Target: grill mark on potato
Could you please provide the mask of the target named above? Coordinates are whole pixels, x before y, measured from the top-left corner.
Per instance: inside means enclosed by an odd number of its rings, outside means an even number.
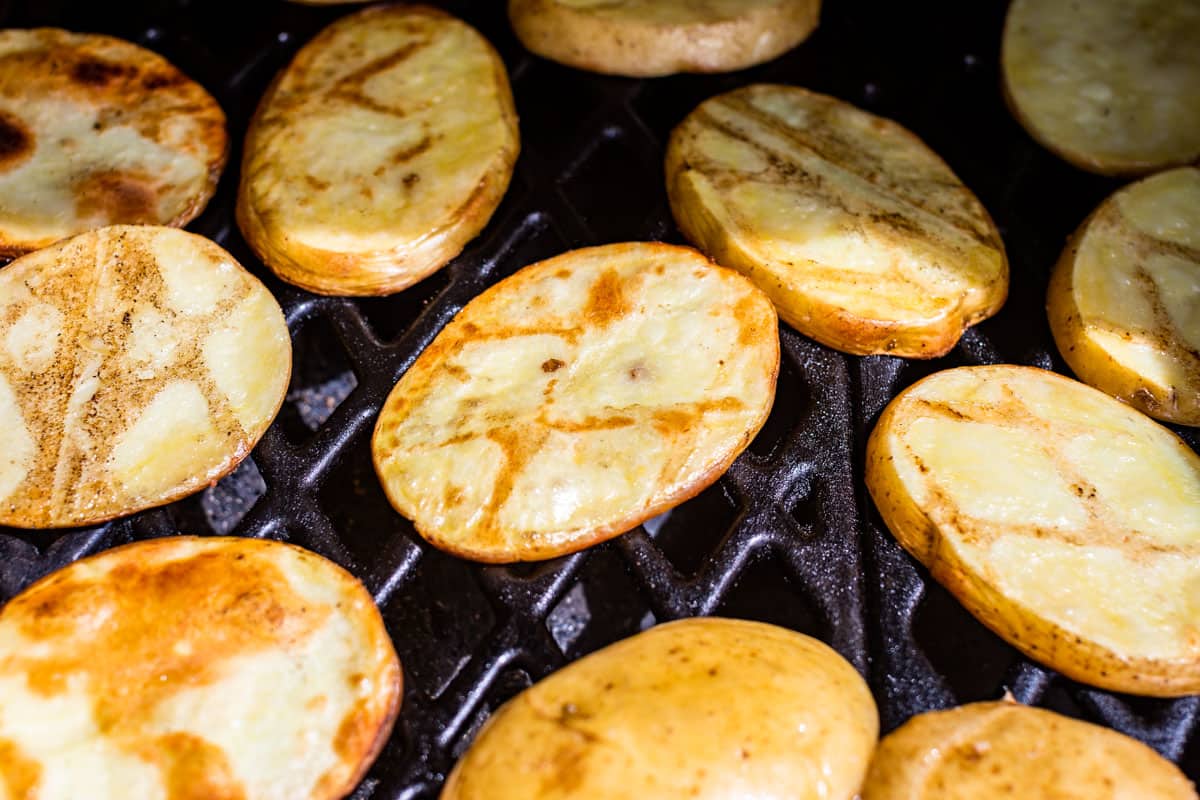
[[[246,791],[235,777],[227,756],[223,750],[199,736],[182,732],[174,732],[159,737],[142,748],[141,755],[155,765],[163,774],[167,800],[246,800]]]
[[[400,166],[412,160],[430,150],[433,144],[433,139],[427,132],[421,140],[410,146],[401,148],[393,153],[388,161],[394,166]],[[407,184],[407,176],[405,180]]]
[[[0,110],[0,170],[8,170],[24,162],[32,155],[35,145],[32,133],[20,118],[8,112]]]
[[[37,800],[37,792],[41,779],[42,769],[40,764],[31,758],[13,741],[6,739],[0,739],[0,780],[6,788],[9,800]]]
[[[102,224],[110,222],[135,223],[151,223],[157,219],[159,193],[155,190],[156,182],[149,174],[130,171],[104,170],[77,177],[72,186],[75,202],[75,213],[79,218],[87,220],[99,220]]]
[[[116,79],[126,77],[137,72],[137,68],[129,65],[113,63],[96,57],[85,56],[70,67],[70,77],[77,82],[91,86],[104,86]]]
[[[406,116],[410,110],[380,102],[367,94],[364,85],[371,78],[378,74],[396,68],[418,51],[430,45],[433,40],[423,36],[406,43],[397,49],[371,61],[337,81],[328,92],[328,96],[377,113],[400,117]]]
[[[614,268],[602,273],[599,278],[590,288],[587,303],[584,310],[584,318],[591,324],[601,328],[606,327],[627,314],[630,308],[620,276]]]

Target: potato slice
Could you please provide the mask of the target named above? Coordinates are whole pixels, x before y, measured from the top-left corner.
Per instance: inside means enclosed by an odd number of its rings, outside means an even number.
[[[75,563],[35,584],[0,611],[0,783],[12,798],[196,798],[256,800],[335,800],[351,792],[388,737],[401,700],[401,669],[373,599],[355,578],[328,560],[290,545],[253,539],[173,537],[132,544]]]
[[[213,97],[159,55],[131,43],[103,35],[70,33],[57,28],[0,31],[0,256],[13,257],[46,246],[71,235],[113,223],[152,223],[182,226],[198,215],[213,195],[229,149],[224,114]]]
[[[981,702],[949,710],[919,714],[880,741],[862,790],[862,800],[979,800],[983,798],[1052,798],[1062,800],[1196,800],[1194,787],[1176,766],[1139,741],[1105,728],[1013,702]]]
[[[219,246],[199,236],[163,227],[115,226],[88,232],[16,260],[0,273],[0,473],[0,525],[46,528],[91,524],[178,499],[212,483],[233,469],[250,451],[279,410],[289,381],[291,362],[290,339],[280,308],[268,291]]]
[[[859,789],[879,730],[875,704],[864,680],[839,654],[815,639],[772,625],[731,619],[697,618],[664,624],[610,646],[568,666],[521,693],[493,715],[451,773],[440,800],[536,800],[565,797],[657,800],[661,798],[788,800],[850,800]]]
[[[1200,692],[1200,457],[1173,434],[1136,411],[1083,384],[1046,371],[1012,365],[954,369],[934,374],[904,391],[886,408],[868,441],[866,484],[884,520],[898,540],[978,619],[1026,655],[1077,680],[1111,690],[1163,697]]]
[[[692,249],[636,242],[577,250],[528,267],[486,291],[463,309],[417,360],[389,395],[372,438],[375,466],[390,502],[435,546],[464,557],[490,562],[542,559],[573,552],[617,535],[700,492],[718,478],[764,423],[772,403],[780,356],[776,318],[768,300],[740,275],[717,267]]]
[[[1155,417],[1180,424],[1200,426],[1200,168],[1178,168],[1124,188],[1106,200],[1077,231],[1052,273],[1047,304],[1051,328],[1062,356],[1081,379]]]
[[[661,76],[681,72],[711,73],[741,69],[773,59],[802,42],[817,26],[821,0],[709,0],[700,4],[691,0],[509,0],[509,16],[518,38],[532,52],[561,63],[594,72],[639,77]]]
[[[743,272],[771,297],[784,321],[824,344],[855,355],[880,353],[923,358],[941,356],[954,346],[965,328],[997,312],[1007,296],[1007,263],[999,234],[982,206],[935,154],[903,127],[829,97],[793,87],[756,84],[702,102],[672,133],[666,159],[667,187],[674,216],[683,233],[718,262]]]
[[[283,280],[323,294],[374,295],[398,292],[447,264],[485,226],[507,188],[519,148],[517,120],[504,64],[488,42],[474,29],[446,13],[424,6],[388,3],[341,18],[304,46],[264,96],[248,131],[237,208],[238,224],[252,248]]]
[[[1200,11],[1200,4],[1187,0],[1088,0],[1014,0],[1009,8],[1003,36],[1001,61],[1006,97],[1015,117],[1040,144],[1079,168],[1103,174],[1139,174],[1200,159]]]

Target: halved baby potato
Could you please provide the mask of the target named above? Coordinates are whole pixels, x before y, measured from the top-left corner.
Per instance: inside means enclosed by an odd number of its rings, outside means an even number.
[[[1188,167],[1158,174],[1126,187],[1109,197],[1077,231],[1051,274],[1047,304],[1051,329],[1063,357],[1082,380],[1158,419],[1186,425],[1200,425],[1200,169]]]
[[[740,275],[716,266],[694,250],[662,244],[634,243],[580,249],[524,268],[471,301],[422,354],[394,388],[381,413],[372,442],[376,470],[391,503],[435,546],[461,556],[491,563],[543,559],[573,552],[617,535],[699,493],[719,477],[765,422],[773,399],[780,358],[776,317],[767,298]]]
[[[339,19],[301,49],[263,97],[247,135],[237,210],[239,227],[258,256],[283,279],[316,293],[348,295],[375,295],[396,292],[424,278],[450,261],[487,223],[508,186],[519,149],[517,120],[505,67],[491,45],[473,28],[440,10],[418,5],[390,4],[372,7]]]
[[[16,260],[0,272],[0,461],[0,525],[47,529],[92,524],[174,500],[200,490],[232,470],[249,452],[268,427],[282,403],[290,377],[291,345],[281,310],[269,291],[219,246],[201,237],[168,227],[113,226],[85,233]]]
[[[0,612],[0,795],[29,800],[159,798],[206,798],[228,800],[337,800],[352,791],[388,737],[401,701],[401,667],[372,598],[355,578],[330,561],[291,545],[254,539],[171,537],[127,545],[75,563],[30,586]]]
[[[886,524],[902,545],[978,619],[1026,655],[1080,681],[1111,690],[1161,697],[1200,692],[1200,457],[1172,433],[1135,410],[1086,385],[1043,370],[1012,366],[956,368],[932,375],[901,393],[884,411],[867,444],[866,484]]]
[[[782,319],[806,335],[844,352],[930,358],[946,354],[969,326],[995,314],[1007,297],[1008,267],[1000,236],[984,208],[938,156],[905,128],[830,97],[789,86],[754,85],[723,94],[702,103],[672,132],[666,158],[667,188],[674,217],[684,234],[717,262],[743,272],[772,298]]]
[[[515,697],[492,716],[448,778],[440,800],[536,800],[567,797],[657,800],[749,798],[768,800],[851,800],[859,789],[877,738],[879,720],[870,690],[854,668],[832,649],[813,638],[774,625],[730,619],[698,618],[663,624],[610,646],[560,670]]]
[[[508,9],[513,28],[521,42],[532,52],[561,63],[594,72],[639,77],[661,76],[681,72],[722,72],[745,68],[774,58],[799,44],[816,28],[821,0],[708,0],[702,3],[678,0],[509,0]]]
[[[1004,701],[979,703],[917,715],[880,741],[862,790],[862,800],[980,800],[984,798],[1042,798],[1060,800],[1197,800],[1195,789],[1180,770],[1145,744],[1112,730],[1041,709]]]
[[[0,30],[0,256],[18,256],[83,231],[115,223],[151,223],[181,227],[198,215],[212,196],[227,157],[228,143],[224,114],[214,99],[200,86],[159,55],[127,41],[96,34],[78,34],[52,28]]]
[[[1003,33],[1001,61],[1006,98],[1016,118],[1039,143],[1079,168],[1103,174],[1137,174],[1200,160],[1200,3],[1172,0],[1014,0],[1010,6]]]

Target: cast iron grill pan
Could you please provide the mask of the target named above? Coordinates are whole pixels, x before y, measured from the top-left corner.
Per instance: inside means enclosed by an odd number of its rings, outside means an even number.
[[[361,578],[379,603],[405,669],[406,695],[397,730],[354,798],[434,798],[447,772],[487,715],[510,696],[573,659],[661,620],[718,613],[778,623],[827,640],[870,679],[886,732],[916,712],[1013,693],[1015,698],[1111,726],[1146,742],[1200,780],[1199,698],[1152,701],[1090,689],[1028,661],[975,621],[898,546],[880,523],[861,480],[865,436],[887,401],[926,373],[958,365],[1009,362],[1067,371],[1054,348],[1042,307],[1048,272],[1069,233],[1120,182],[1075,171],[1037,146],[1007,113],[999,91],[998,53],[1005,3],[928,4],[827,0],[820,28],[808,42],[777,61],[741,73],[638,81],[587,74],[531,57],[510,34],[501,0],[452,0],[440,4],[473,24],[497,46],[509,69],[521,121],[522,151],[511,188],[488,228],[447,268],[393,298],[356,300],[313,296],[276,280],[244,244],[233,217],[241,142],[249,117],[272,76],[324,25],[354,7],[310,8],[279,1],[150,0],[86,4],[62,0],[0,0],[0,21],[6,27],[49,25],[114,34],[161,52],[214,94],[228,114],[234,150],[214,202],[190,228],[217,240],[267,283],[283,306],[296,349],[293,382],[282,412],[251,457],[228,478],[193,498],[96,528],[42,533],[0,529],[0,601],[75,559],[131,541],[181,532],[283,538],[332,558]],[[980,197],[1003,232],[1012,268],[1011,296],[1001,314],[969,332],[950,356],[930,362],[844,356],[783,328],[781,377],[774,409],[763,431],[723,478],[693,500],[612,542],[543,565],[476,566],[430,549],[386,502],[370,464],[369,437],[377,412],[394,383],[451,317],[482,289],[531,262],[580,246],[639,239],[683,242],[668,213],[661,161],[668,133],[701,99],[760,80],[791,83],[826,92],[903,123],[924,139]],[[1197,432],[1177,429],[1196,448]]]

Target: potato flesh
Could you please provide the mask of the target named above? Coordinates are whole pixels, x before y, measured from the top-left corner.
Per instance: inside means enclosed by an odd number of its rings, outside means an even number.
[[[1082,4],[1065,0],[1017,0],[1011,5],[1004,35],[1003,66],[1007,87],[1018,114],[1036,137],[1060,155],[1081,166],[1103,172],[1135,172],[1193,160],[1200,155],[1200,33],[1200,5],[1170,0],[1096,0]]]

